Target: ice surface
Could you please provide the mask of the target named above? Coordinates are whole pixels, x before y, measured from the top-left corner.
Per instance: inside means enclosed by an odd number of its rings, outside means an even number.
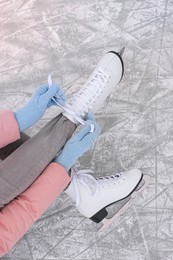
[[[94,68],[98,61],[106,51],[115,48],[118,52],[123,46],[127,47],[124,54],[125,68],[125,76],[117,90],[112,93],[101,110],[96,114],[96,118],[102,128],[102,133],[99,138],[94,149],[86,154],[81,160],[82,167],[91,167],[94,171],[96,176],[101,176],[113,174],[123,170],[136,167],[141,169],[143,173],[151,176],[151,183],[131,207],[112,226],[104,235],[98,235],[99,226],[79,214],[66,195],[62,194],[56,201],[7,255],[1,259],[16,260],[22,259],[33,260],[39,259],[52,260],[76,259],[127,260],[173,260],[173,254],[173,161],[173,25],[173,0],[148,1],[138,0],[126,1],[116,0],[58,1],[52,0],[4,1],[0,0],[0,74],[1,78],[0,89],[1,100],[0,105],[1,109],[9,108],[15,110],[27,102],[35,89],[40,84],[46,82],[48,74],[54,71],[53,80],[58,83],[65,89],[67,96],[72,95],[83,84]],[[60,111],[56,109],[51,109],[45,115],[42,120],[28,131],[28,135],[33,135],[49,120]]]

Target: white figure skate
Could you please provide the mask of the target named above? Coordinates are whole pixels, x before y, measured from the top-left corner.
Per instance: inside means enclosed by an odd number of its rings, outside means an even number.
[[[77,208],[81,214],[97,223],[101,222],[105,225],[100,229],[103,230],[105,226],[111,223],[117,217],[124,212],[131,203],[129,202],[111,219],[105,219],[108,213],[106,209],[110,205],[126,198],[131,195],[131,198],[135,197],[139,192],[135,190],[141,182],[143,178],[143,175],[141,171],[137,169],[130,170],[125,172],[118,173],[114,175],[98,178],[94,178],[93,176],[87,173],[92,173],[92,170],[78,170],[78,167],[74,166],[71,172],[72,180],[65,192],[76,204]],[[148,182],[146,175],[144,178],[148,184]],[[142,191],[145,186],[143,186],[141,191]]]
[[[79,118],[84,119],[89,110],[90,110],[94,113],[103,105],[105,100],[116,87],[123,77],[124,69],[123,61],[121,57],[123,53],[125,48],[123,48],[119,53],[111,51],[104,55],[89,78],[83,86],[74,96],[70,101],[66,102],[65,107],[66,111],[62,114],[76,124],[83,122]]]

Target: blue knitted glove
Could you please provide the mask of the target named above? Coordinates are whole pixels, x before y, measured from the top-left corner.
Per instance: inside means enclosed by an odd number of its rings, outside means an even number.
[[[48,85],[45,85],[38,87],[27,105],[16,112],[14,112],[14,114],[18,123],[20,131],[23,131],[28,128],[35,124],[36,122],[40,120],[47,108],[48,108],[54,105],[58,105],[52,99],[56,94],[60,97],[59,98],[55,97],[60,105],[64,105],[64,101],[66,100],[63,90],[57,85],[53,84],[50,89]]]
[[[86,118],[86,123],[84,127],[76,134],[68,140],[60,154],[54,159],[54,162],[56,162],[63,166],[66,170],[67,172],[74,165],[78,158],[82,156],[85,152],[92,148],[95,141],[99,134],[100,134],[101,130],[100,128],[95,121],[92,113],[90,112],[89,112]],[[94,126],[94,130],[93,133],[90,132],[91,128],[91,124],[95,125]]]

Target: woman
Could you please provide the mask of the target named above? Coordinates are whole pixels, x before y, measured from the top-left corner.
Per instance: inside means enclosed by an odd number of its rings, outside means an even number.
[[[55,157],[54,161],[49,164],[31,186],[17,197],[15,195],[20,189],[21,183],[19,179],[19,188],[16,187],[17,192],[10,195],[16,197],[4,206],[4,201],[0,213],[0,257],[7,253],[14,245],[25,233],[29,228],[41,215],[48,207],[67,186],[70,182],[70,177],[67,171],[68,171],[78,158],[74,157],[72,159],[73,141],[75,137],[75,149],[79,148],[81,155],[92,146],[91,140],[95,140],[101,130],[94,121],[95,120],[87,118],[86,125],[76,136],[72,137],[69,143],[67,143],[68,147],[63,149],[66,157],[71,159],[66,163],[63,158]],[[38,89],[27,106],[15,113],[7,110],[0,113],[0,147],[4,147],[0,152],[1,159],[10,158],[13,162],[13,169],[18,162],[13,160],[12,154],[18,146],[30,139],[26,135],[22,133],[22,137],[20,140],[20,131],[29,127],[38,121],[42,116],[48,107],[49,107],[55,104],[51,101],[53,96],[58,93],[61,97],[60,101],[63,105],[64,97],[62,90],[58,86],[54,85],[50,90],[47,86],[43,86]],[[11,189],[12,191],[16,182],[11,174],[5,170],[9,178],[2,178],[2,175],[0,171],[0,190],[8,185],[9,189],[6,190],[7,194],[10,192],[10,187],[13,186]],[[89,124],[92,122],[95,126],[95,131],[91,134]],[[76,143],[76,138],[80,137]],[[10,145],[7,145],[12,142],[14,142]],[[4,160],[0,165],[3,165]],[[86,139],[88,144],[86,146]],[[84,141],[84,136],[85,138],[85,144]]]
[[[121,79],[123,71],[121,67],[120,73],[115,73],[117,70],[117,62],[122,67],[121,58],[114,52],[109,52],[102,59],[87,82],[74,98],[70,105],[70,109],[66,106],[66,112],[55,117],[49,122],[34,136],[30,138],[25,135],[21,134],[21,132],[36,123],[43,115],[47,108],[57,103],[63,105],[65,100],[63,92],[58,86],[52,85],[50,89],[48,85],[41,86],[32,97],[28,104],[23,108],[14,113],[10,111],[5,111],[0,114],[0,146],[5,148],[1,149],[1,157],[3,160],[0,165],[0,256],[6,254],[63,190],[75,202],[80,213],[98,223],[105,218],[107,214],[106,207],[110,204],[127,197],[135,188],[142,179],[142,174],[140,170],[135,169],[127,172],[100,178],[96,178],[82,171],[76,172],[72,167],[80,156],[85,152],[92,148],[94,143],[100,132],[100,128],[96,123],[91,113],[88,113],[88,109],[97,110],[103,103],[107,97]],[[79,122],[86,123],[82,130],[72,137],[71,137]],[[9,146],[8,144],[20,138],[20,134],[22,138],[18,141]],[[54,101],[58,96],[58,101]]]

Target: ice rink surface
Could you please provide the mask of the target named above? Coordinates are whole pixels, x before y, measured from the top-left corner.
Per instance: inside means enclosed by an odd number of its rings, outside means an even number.
[[[66,195],[62,194],[7,255],[0,259],[9,260],[34,260],[39,259],[50,260],[83,259],[97,260],[173,260],[173,254],[173,87],[173,0],[146,1],[138,0],[127,1],[109,0],[90,0],[84,1],[70,0],[32,0],[25,1],[0,0],[0,95],[1,99],[0,108],[4,109],[8,108],[14,111],[26,103],[37,86],[46,82],[48,74],[54,70],[53,81],[60,84],[69,98],[86,80],[103,54],[112,49],[119,51],[124,45],[126,49],[124,54],[125,74],[121,83],[108,99],[102,108],[96,115],[96,119],[102,128],[102,132],[93,150],[89,152],[80,160],[82,168],[92,168],[96,177],[114,174],[126,169],[139,168],[146,174],[151,176],[151,182],[142,194],[134,201],[133,205],[102,234],[98,233],[100,226],[83,217],[76,209]],[[32,136],[47,122],[61,111],[56,108],[48,110],[40,122],[26,132]]]

